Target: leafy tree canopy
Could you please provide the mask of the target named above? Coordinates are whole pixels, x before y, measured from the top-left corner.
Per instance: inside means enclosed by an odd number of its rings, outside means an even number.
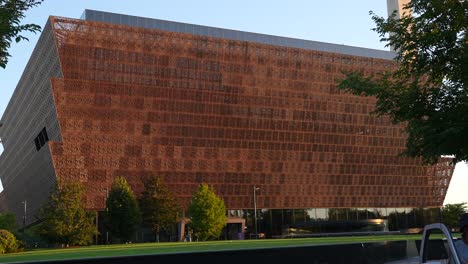
[[[193,232],[196,238],[202,241],[219,238],[223,229],[226,224],[226,208],[223,200],[215,194],[214,189],[210,186],[206,184],[201,184],[195,194],[193,195],[191,203],[188,209],[188,213],[190,217],[189,227],[193,229]]]
[[[15,232],[17,228],[17,226],[15,216],[13,213],[8,213],[0,213],[0,229],[4,229],[9,231],[11,232]]]
[[[36,33],[41,30],[40,26],[35,24],[21,24],[21,19],[23,19],[25,15],[24,14],[28,9],[41,4],[44,0],[0,0],[0,34],[1,38],[0,43],[0,67],[5,68],[9,57],[11,56],[8,51],[12,41],[19,42],[22,40],[29,40],[20,32],[27,31]]]
[[[97,232],[94,222],[96,215],[95,213],[86,211],[84,200],[85,190],[81,183],[75,182],[71,182],[62,184],[53,191],[52,191],[48,202],[40,211],[40,217],[44,221],[40,224],[39,231],[40,235],[52,243],[59,243],[71,246],[82,245],[87,245],[93,242],[93,237]]]
[[[434,164],[442,156],[454,156],[453,162],[464,161],[468,159],[468,111],[468,93],[467,89],[468,79],[468,1],[452,0],[411,0],[404,8],[404,12],[411,15],[404,15],[398,20],[395,14],[386,19],[370,12],[376,25],[374,29],[380,36],[382,41],[396,49],[395,66],[385,73],[366,76],[360,72],[347,72],[344,79],[340,81],[339,87],[358,95],[373,96],[377,98],[375,113],[379,115],[388,115],[394,123],[402,123],[406,125],[407,140],[404,155],[423,158],[428,164]]]
[[[466,203],[456,203],[454,204],[446,204],[442,209],[442,220],[444,224],[450,228],[452,228],[458,230],[458,222],[461,215],[466,212],[467,207]]]
[[[142,212],[143,223],[149,225],[154,233],[157,235],[157,240],[159,243],[159,232],[162,230],[169,233],[174,231],[177,223],[180,210],[180,208],[176,200],[173,195],[161,179],[156,176],[151,176],[145,182],[145,189],[142,193],[139,202],[140,208]]]
[[[112,234],[123,240],[125,242],[129,242],[135,232],[137,225],[139,225],[141,221],[141,213],[136,199],[127,181],[124,177],[119,176],[115,178],[110,191],[106,202],[107,208],[105,222]]]
[[[4,229],[0,229],[0,254],[13,253],[20,251],[21,247],[21,243],[16,238],[14,234],[9,231]]]

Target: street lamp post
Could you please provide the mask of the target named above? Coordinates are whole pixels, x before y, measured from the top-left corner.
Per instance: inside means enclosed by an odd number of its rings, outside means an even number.
[[[255,233],[255,238],[258,239],[257,220],[257,214],[256,197],[256,191],[260,190],[260,188],[255,186],[253,188],[254,207],[254,217]]]
[[[98,211],[96,211],[96,233],[95,238],[96,242],[95,240],[96,245],[98,245],[98,233],[99,229],[98,220],[99,214],[98,216]]]
[[[108,211],[107,204],[108,192],[108,188],[105,188],[105,199],[104,201],[106,213]],[[107,228],[106,229],[106,244],[109,244],[109,238]]]
[[[23,233],[25,230],[26,223],[27,211],[27,202],[25,199],[22,203],[24,204],[24,209],[23,224]]]

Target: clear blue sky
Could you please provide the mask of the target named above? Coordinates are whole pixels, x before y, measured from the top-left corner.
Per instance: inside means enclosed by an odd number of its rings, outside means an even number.
[[[372,29],[374,25],[369,14],[371,10],[382,17],[387,15],[386,0],[364,0],[354,1],[332,0],[323,1],[315,0],[239,0],[233,1],[211,0],[98,0],[80,0],[76,1],[58,0],[45,0],[40,6],[33,8],[26,13],[25,23],[34,23],[44,26],[49,15],[75,18],[79,18],[85,9],[91,9],[195,24],[289,37],[377,49],[388,50],[379,40],[379,36]],[[4,111],[37,41],[39,35],[28,34],[29,42],[14,43],[9,51],[12,56],[5,70],[0,68],[0,117]],[[468,167],[464,164],[457,164],[446,198],[445,203],[455,203],[468,201],[466,189],[468,185]]]

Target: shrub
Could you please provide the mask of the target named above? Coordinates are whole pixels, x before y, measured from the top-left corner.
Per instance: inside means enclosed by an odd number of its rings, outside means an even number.
[[[0,254],[12,253],[17,252],[19,251],[20,245],[19,241],[17,241],[16,237],[10,232],[4,229],[0,229]]]
[[[213,187],[203,183],[200,184],[197,192],[192,197],[191,202],[188,208],[188,212],[190,219],[189,227],[192,229],[196,239],[203,241],[217,239],[221,234],[223,229],[226,225],[226,209],[225,204],[222,198],[216,195]]]

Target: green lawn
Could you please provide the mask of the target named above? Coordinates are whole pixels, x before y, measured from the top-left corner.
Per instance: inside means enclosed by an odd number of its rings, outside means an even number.
[[[184,252],[201,252],[226,250],[247,249],[296,246],[333,244],[346,243],[359,243],[389,241],[406,240],[417,240],[421,239],[421,235],[397,235],[385,236],[366,236],[344,237],[301,238],[281,239],[238,240],[228,241],[192,242],[180,242],[146,243],[118,245],[106,245],[57,249],[42,249],[28,250],[24,252],[4,255],[0,256],[0,263],[5,263],[43,261],[70,259],[76,259],[104,257],[156,254],[183,253]]]

